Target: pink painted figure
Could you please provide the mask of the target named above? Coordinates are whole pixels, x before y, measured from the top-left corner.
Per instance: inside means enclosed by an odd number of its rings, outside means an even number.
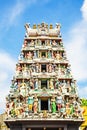
[[[34,113],[37,113],[38,109],[38,99],[36,95],[35,94],[34,104],[33,105],[33,109]]]
[[[51,74],[52,70],[52,64],[49,64],[48,67],[48,72],[50,72]]]

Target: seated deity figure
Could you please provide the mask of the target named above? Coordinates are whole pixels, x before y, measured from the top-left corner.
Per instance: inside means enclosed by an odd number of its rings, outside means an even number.
[[[36,95],[34,97],[33,110],[33,112],[36,113],[38,112],[38,99]]]
[[[53,40],[52,44],[53,46],[57,46],[57,44],[55,40]]]

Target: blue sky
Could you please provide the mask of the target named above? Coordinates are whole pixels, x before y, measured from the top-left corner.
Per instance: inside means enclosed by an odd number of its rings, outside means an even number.
[[[62,26],[61,31],[65,48],[67,52],[67,56],[71,65],[72,73],[75,79],[77,80],[78,90],[80,97],[84,97],[87,98],[87,50],[87,0],[36,0],[10,0],[8,1],[4,0],[0,0],[0,113],[2,113],[5,109],[5,98],[9,91],[9,89],[12,77],[14,75],[15,71],[15,64],[17,63],[19,54],[22,46],[25,33],[24,23],[30,23],[32,27],[34,23],[38,24],[42,22],[45,22],[49,24],[51,23],[55,26],[56,22],[60,22]]]

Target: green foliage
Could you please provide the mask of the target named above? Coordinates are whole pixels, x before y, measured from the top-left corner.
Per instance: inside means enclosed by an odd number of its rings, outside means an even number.
[[[82,100],[81,98],[81,106],[87,106],[87,99],[83,98]]]

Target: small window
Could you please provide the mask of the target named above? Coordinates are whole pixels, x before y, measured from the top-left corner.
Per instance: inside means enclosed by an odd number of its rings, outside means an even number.
[[[46,72],[46,64],[42,64],[41,67],[41,72]]]
[[[47,80],[41,80],[41,89],[46,88],[47,88]]]
[[[44,57],[46,57],[46,52],[42,52],[41,56]]]
[[[42,45],[45,45],[45,41],[42,41]]]

